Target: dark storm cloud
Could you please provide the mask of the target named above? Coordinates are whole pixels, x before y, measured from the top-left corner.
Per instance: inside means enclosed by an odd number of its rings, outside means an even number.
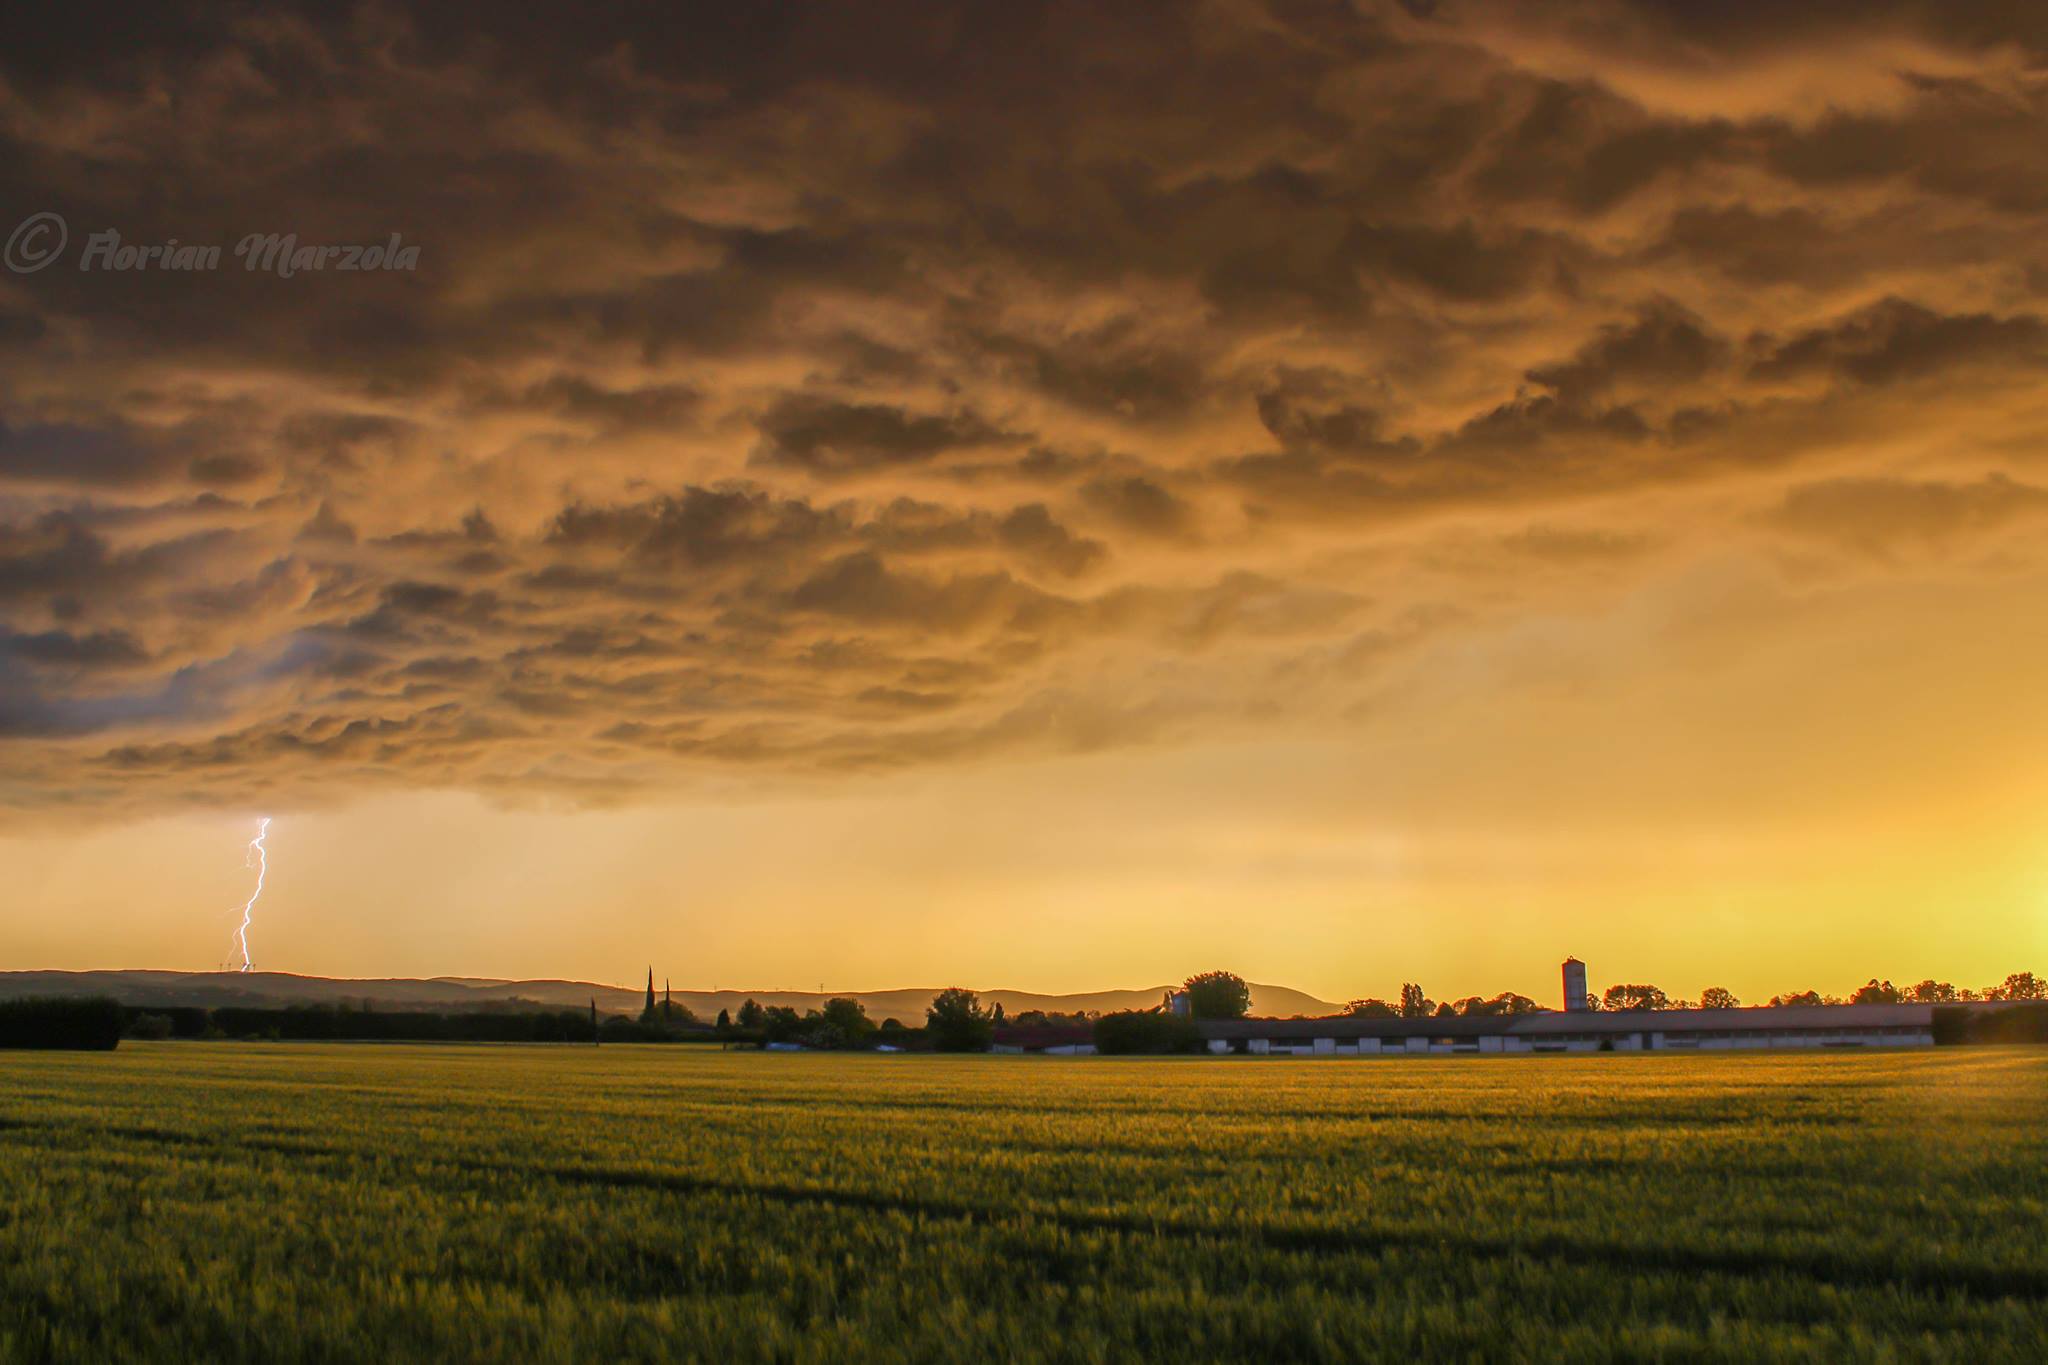
[[[824,565],[798,585],[787,600],[793,608],[875,625],[911,626],[943,633],[959,632],[995,621],[1039,597],[1005,573],[953,574],[943,578],[891,570],[876,554],[861,552]]]
[[[578,548],[600,546],[648,563],[705,566],[802,554],[813,545],[841,540],[850,532],[843,514],[818,510],[803,500],[775,497],[759,489],[740,487],[713,489],[691,487],[681,494],[624,506],[602,508],[573,505],[557,514],[547,536],[552,544]]]
[[[1050,397],[1077,408],[1142,421],[1182,416],[1199,402],[1206,375],[1202,357],[1145,337],[1134,319],[1122,318],[1078,334],[1063,332],[1049,340],[993,334],[970,336],[969,342],[1014,369],[1021,382]]]
[[[1607,324],[1567,361],[1530,370],[1527,378],[1554,391],[1561,401],[1578,404],[1610,393],[1618,383],[1681,384],[1698,380],[1725,360],[1731,349],[1726,340],[1708,331],[1694,315],[1667,300],[1654,300],[1642,306],[1633,322]]]
[[[59,423],[0,425],[0,480],[14,484],[38,484],[77,487],[150,483],[171,477],[188,464],[188,458],[134,431]]]
[[[1397,453],[1414,447],[1414,443],[1384,440],[1385,419],[1377,404],[1385,399],[1383,387],[1361,385],[1356,377],[1327,370],[1308,372],[1283,370],[1271,385],[1257,395],[1256,409],[1261,425],[1282,447],[1321,449],[1358,454]]]
[[[87,669],[130,668],[145,662],[148,656],[133,637],[122,631],[109,631],[80,636],[57,630],[28,636],[0,630],[0,659],[18,660],[36,666]]]
[[[1504,203],[1547,202],[1577,213],[1600,213],[1651,186],[1657,179],[1715,159],[1742,154],[1736,128],[1721,119],[1697,122],[1651,117],[1607,91],[1585,84],[1547,83],[1533,89],[1512,107],[1498,140],[1478,155],[1472,183],[1490,199]]]
[[[1157,536],[1176,536],[1189,532],[1192,514],[1186,502],[1154,480],[1140,475],[1108,476],[1091,481],[1080,490],[1083,500],[1126,529]]]
[[[220,546],[227,533],[211,532],[152,543],[133,549],[116,548],[73,513],[52,513],[26,524],[0,525],[0,600],[26,604],[42,601],[79,601],[103,598],[174,579],[197,568],[208,550]]]
[[[1976,364],[2012,364],[2039,371],[2048,361],[2048,325],[2035,315],[2000,317],[1984,313],[1949,315],[1901,299],[1889,298],[1823,327],[1809,329],[1778,343],[1763,343],[1752,373],[1767,380],[1819,373],[1875,386],[1926,377],[1956,366]]]
[[[843,402],[794,394],[779,401],[760,417],[758,425],[763,441],[757,458],[763,462],[793,465],[824,477],[865,473],[929,461],[948,452],[1015,442],[1021,437],[1003,431],[972,412],[918,413],[885,404]]]
[[[514,403],[570,418],[591,421],[611,430],[668,430],[680,427],[698,410],[702,395],[682,384],[656,384],[639,388],[607,389],[579,376],[558,375],[522,390],[511,399]]]
[[[776,497],[755,485],[730,484],[714,489],[693,487],[646,502],[606,507],[571,506],[557,515],[547,533],[548,545],[574,552],[616,553],[641,571],[721,568],[772,571],[840,549],[862,546],[901,555],[930,555],[981,549],[1006,552],[1024,564],[1064,576],[1081,575],[1106,553],[1102,543],[1075,534],[1041,503],[1024,504],[1000,514],[901,497],[865,511],[849,501],[819,507],[806,500]]]
[[[1961,563],[2026,554],[2048,310],[2048,19],[1997,5],[1309,4],[710,5],[489,8],[463,4],[157,8],[113,22],[90,7],[16,7],[0,46],[0,200],[142,244],[293,231],[309,243],[414,242],[418,268],[351,275],[79,271],[0,274],[0,622],[11,791],[130,802],[398,781],[574,794],[655,790],[705,763],[857,771],[1146,741],[1271,713],[1273,679],[1288,679],[1291,711],[1347,713],[1391,660],[1607,568],[1619,577],[1714,516],[1879,569],[1919,544]],[[1448,611],[1446,581],[1486,590]]]

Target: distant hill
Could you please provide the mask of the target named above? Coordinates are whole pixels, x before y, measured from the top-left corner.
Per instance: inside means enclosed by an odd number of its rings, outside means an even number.
[[[39,995],[106,995],[133,1006],[273,1007],[298,1004],[364,1003],[394,1009],[471,1009],[520,1003],[561,1008],[587,1006],[593,999],[604,1012],[635,1012],[643,1005],[644,989],[553,979],[515,981],[471,977],[336,979],[267,972],[238,973],[115,970],[78,972],[44,971],[0,972],[0,999]],[[675,991],[672,998],[709,1020],[721,1009],[736,1010],[745,999],[806,1010],[835,994],[858,997],[874,1020],[894,1017],[909,1025],[920,1022],[937,987],[824,993],[757,990]],[[979,992],[985,1004],[1000,1003],[1010,1016],[1029,1010],[1108,1012],[1156,1005],[1168,987],[1164,986],[1060,995],[999,988]],[[1253,984],[1253,1014],[1278,1017],[1328,1015],[1341,1007],[1287,987]]]

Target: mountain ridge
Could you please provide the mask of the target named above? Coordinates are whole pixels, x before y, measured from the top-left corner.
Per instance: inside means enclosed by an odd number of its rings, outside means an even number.
[[[636,1013],[644,1002],[644,989],[553,978],[517,980],[456,976],[425,978],[332,978],[273,972],[184,972],[154,969],[109,969],[78,971],[34,970],[0,972],[0,999],[37,995],[108,995],[130,1006],[272,1007],[350,1003],[413,1009],[470,1009],[513,1004],[559,1008],[597,1007],[610,1013]],[[786,1005],[802,1010],[843,995],[858,999],[876,1021],[894,1016],[908,1025],[920,1021],[926,1005],[941,986],[819,992],[727,989],[672,991],[672,998],[706,1019],[751,999],[765,1006]],[[1068,1013],[1083,1010],[1105,1012],[1154,1006],[1170,987],[1163,984],[1144,988],[1054,994],[1001,987],[977,991],[985,1005],[1001,1004],[1010,1016],[1032,1009]],[[1254,1014],[1277,1017],[1332,1014],[1342,1006],[1284,986],[1250,983]]]

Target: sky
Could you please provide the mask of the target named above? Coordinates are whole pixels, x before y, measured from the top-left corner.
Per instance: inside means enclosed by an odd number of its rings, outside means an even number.
[[[0,966],[216,968],[230,961],[256,819],[271,816],[269,879],[249,941],[258,968],[330,975],[637,978],[650,960],[679,987],[1134,987],[1217,966],[1340,1001],[1420,982],[1439,999],[1513,989],[1549,1002],[1567,952],[1604,984],[1845,991],[1873,976],[1982,986],[2048,957],[2048,9],[2023,4],[1222,3],[1194,5],[164,6],[114,24],[91,6],[17,7],[0,38],[0,715]],[[384,250],[378,269],[263,264],[259,235]],[[214,269],[121,268],[116,244],[219,247]]]

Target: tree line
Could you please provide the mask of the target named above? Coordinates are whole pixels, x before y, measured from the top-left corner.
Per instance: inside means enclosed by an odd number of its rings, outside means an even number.
[[[1376,998],[1353,999],[1341,1013],[1346,1017],[1387,1018],[1407,1018],[1473,1016],[1480,1017],[1509,1016],[1538,1012],[1543,1008],[1534,999],[1511,992],[1504,992],[1492,997],[1471,996],[1455,1001],[1438,1002],[1430,999],[1417,983],[1404,983],[1398,1001],[1390,1002]]]
[[[1974,990],[1929,978],[1911,986],[1896,986],[1888,979],[1873,978],[1846,996],[1803,990],[1776,994],[1765,1003],[1770,1007],[1864,1004],[1919,1004],[1942,1005],[1982,1002],[2037,1002],[2048,1000],[2048,983],[2031,971],[2008,974],[2003,982]],[[1610,986],[1600,998],[1588,997],[1588,1007],[1608,1010],[1717,1009],[1738,1007],[1743,1003],[1726,988],[1708,987],[1698,1000],[1673,999],[1655,985],[1625,984]]]
[[[922,1027],[907,1026],[892,1017],[873,1023],[859,999],[837,996],[800,1015],[792,1006],[763,1006],[748,998],[735,1015],[722,1009],[712,1025],[714,1035],[734,1041],[834,1050],[886,1047],[947,1052],[987,1051],[994,1043],[998,1027],[1069,1027],[1091,1023],[1097,1016],[1088,1012],[1065,1014],[1035,1010],[1007,1017],[1000,1002],[984,1006],[977,992],[963,987],[950,987],[936,994],[928,1006]]]
[[[1824,996],[1812,991],[1795,992],[1775,997],[1768,1003],[1775,1005],[1902,1003],[1947,1004],[1981,1002],[2037,1002],[2048,1000],[2048,982],[2030,971],[2009,974],[2002,983],[1973,990],[1929,979],[1908,987],[1897,987],[1889,980],[1873,978],[1846,998]]]
[[[789,1006],[764,1006],[751,998],[705,1025],[688,1007],[663,1002],[635,1017],[584,1010],[529,1009],[450,1012],[375,1009],[367,1004],[135,1009],[104,998],[49,998],[0,1001],[0,1048],[113,1048],[122,1037],[310,1040],[631,1043],[689,1042],[825,1050],[988,1051],[1005,1024],[1085,1035],[1101,1053],[1196,1052],[1203,1042],[1195,1021],[1242,1018],[1250,1014],[1250,988],[1241,976],[1214,970],[1184,980],[1185,1011],[1165,1003],[1150,1010],[1062,1014],[1032,1011],[1007,1019],[1000,1003],[984,1007],[976,991],[952,986],[933,997],[920,1028],[889,1018],[876,1024],[856,997],[834,997],[802,1013]],[[1802,990],[1773,996],[1768,1005],[2032,1003],[2048,1001],[2048,983],[2032,972],[2016,972],[1998,984],[1973,991],[1929,979],[1906,988],[1874,977],[1846,998]],[[1366,997],[1349,1001],[1341,1015],[1356,1018],[1513,1017],[1541,1010],[1533,999],[1511,992],[1436,1002],[1416,983],[1404,983],[1396,1002]],[[1625,983],[1587,1000],[1588,1008],[1611,1011],[1738,1008],[1742,1002],[1726,988],[1708,987],[1697,1000],[1673,999],[1655,985]],[[1992,1040],[2039,1027],[2032,1023],[1950,1021],[1946,1026],[1957,1040]]]
[[[742,1046],[793,1045],[822,1051],[888,1047],[904,1050],[987,1051],[1005,1018],[1000,1004],[984,1009],[975,992],[954,987],[935,996],[921,1028],[907,1027],[893,1017],[875,1023],[857,998],[837,997],[801,1014],[789,1006],[764,1006],[751,999],[706,1025],[686,1007],[664,1001],[636,1016],[600,1013],[596,1008],[448,1011],[382,1009],[356,1002],[272,1007],[126,1007],[106,997],[47,997],[0,1001],[0,1048],[111,1049],[124,1037],[148,1040],[191,1039],[252,1040],[591,1043],[719,1043]],[[1034,1011],[1025,1021],[1046,1023],[1051,1017]]]

